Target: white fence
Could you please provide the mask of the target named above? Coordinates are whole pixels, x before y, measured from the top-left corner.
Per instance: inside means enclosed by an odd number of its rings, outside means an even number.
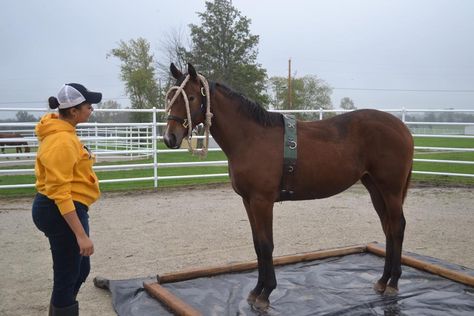
[[[80,124],[77,128],[77,132],[82,141],[93,151],[97,158],[97,162],[105,163],[94,167],[95,171],[107,171],[145,169],[153,169],[153,176],[145,177],[100,180],[101,183],[145,181],[153,181],[155,188],[161,180],[174,179],[187,179],[217,177],[228,177],[227,173],[187,175],[158,176],[158,169],[174,167],[219,166],[227,166],[227,160],[211,161],[158,163],[158,156],[165,153],[187,152],[187,149],[170,150],[158,148],[157,143],[163,139],[159,131],[165,127],[167,122],[158,122],[158,117],[164,111],[160,109],[139,110],[127,109],[108,110],[97,109],[96,112],[138,112],[151,113],[152,119],[150,123],[90,123]],[[429,113],[474,114],[474,110],[455,110],[396,109],[392,110],[383,110],[398,116],[410,129],[415,137],[457,138],[472,139],[472,144],[469,148],[443,147],[415,147],[416,151],[437,152],[474,152],[474,119],[467,122],[417,121],[410,121],[406,119],[417,113]],[[35,122],[22,123],[18,122],[0,123],[0,133],[18,133],[21,137],[0,138],[1,142],[4,143],[5,153],[0,153],[0,176],[7,175],[34,174],[34,162],[38,141],[34,134]],[[324,116],[345,112],[344,110],[324,110],[320,109],[309,111],[296,110],[292,111],[277,111],[283,113],[310,114],[322,120]],[[414,159],[414,161],[435,163],[444,165],[463,164],[473,165],[474,161],[466,161],[439,159]],[[474,174],[470,174],[446,172],[430,172],[413,169],[413,173],[447,176],[474,177]],[[45,110],[34,108],[25,109],[9,108],[0,108],[0,112],[5,111],[47,112]],[[0,185],[0,189],[34,187],[33,183],[28,184],[14,184]],[[147,159],[153,162],[139,163],[115,163],[121,160],[136,160]],[[26,145],[12,145],[21,142],[27,142],[30,152],[24,152]],[[215,142],[210,151],[220,151]],[[22,152],[11,152],[19,148]]]

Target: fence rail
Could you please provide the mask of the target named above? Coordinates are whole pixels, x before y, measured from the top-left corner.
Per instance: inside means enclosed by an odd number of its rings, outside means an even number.
[[[149,169],[153,169],[153,176],[100,180],[100,183],[110,183],[144,181],[153,181],[155,188],[161,180],[178,179],[196,179],[214,177],[228,177],[227,173],[213,173],[193,175],[181,175],[159,176],[157,171],[164,168],[183,168],[203,166],[227,166],[227,160],[191,162],[158,162],[158,155],[172,153],[187,152],[187,149],[160,149],[157,145],[163,138],[158,128],[166,126],[166,122],[158,122],[158,115],[165,110],[152,108],[140,110],[124,109],[98,109],[97,112],[143,112],[152,114],[152,122],[138,123],[127,123],[113,122],[103,123],[93,122],[78,125],[77,132],[82,141],[93,150],[99,162],[106,162],[121,159],[135,160],[141,158],[152,159],[153,162],[97,165],[93,167],[95,171],[107,171]],[[442,112],[453,113],[474,113],[474,110],[461,110],[391,109],[386,111],[398,116],[411,130],[414,138],[440,138],[473,140],[468,147],[453,147],[415,146],[415,151],[431,153],[436,152],[456,153],[463,152],[469,153],[474,152],[474,120],[467,122],[416,121],[412,119],[407,120],[407,116],[411,113],[438,113]],[[34,174],[33,166],[36,155],[35,149],[30,152],[12,152],[0,153],[0,176],[7,175],[30,175]],[[0,133],[11,132],[19,133],[22,137],[2,138],[3,148],[8,151],[14,150],[18,147],[24,149],[26,145],[10,145],[10,143],[27,142],[29,147],[33,149],[37,148],[38,141],[34,134],[34,128],[37,122],[2,122],[0,126]],[[474,165],[474,161],[466,160],[440,159],[429,159],[415,158],[413,162],[438,164],[442,166],[451,165]],[[443,170],[437,172],[433,171],[413,170],[414,174],[456,177],[474,177],[473,173],[454,173]],[[275,112],[285,113],[306,114],[310,113],[319,114],[319,119],[323,119],[324,115],[342,113],[348,110],[328,110],[319,109],[310,111],[298,110],[284,110]],[[0,185],[0,189],[24,188],[33,187],[35,184],[8,184]],[[9,108],[0,108],[0,112],[5,111],[47,112],[43,109],[31,108],[27,109]],[[209,152],[220,151],[219,147],[214,143]],[[24,169],[16,167],[19,165],[26,165]],[[419,134],[420,126],[425,132]],[[197,136],[192,139],[202,139],[202,136]],[[428,126],[430,133],[426,133]]]

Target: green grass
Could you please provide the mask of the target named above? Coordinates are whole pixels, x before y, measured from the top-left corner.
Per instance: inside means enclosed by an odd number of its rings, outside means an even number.
[[[474,148],[474,139],[452,138],[416,137],[414,146],[433,147]],[[425,171],[459,173],[474,174],[474,165],[470,165],[424,162],[414,162],[414,170]],[[474,185],[474,178],[431,175],[412,174],[412,181],[436,185]],[[227,173],[227,167],[204,166],[204,167],[158,168],[158,176],[187,175],[218,173]],[[474,161],[474,152],[434,152],[426,150],[417,150],[414,158],[423,159],[452,160]],[[143,169],[108,171],[101,171],[97,172],[99,179],[137,178],[153,176],[153,169]],[[163,187],[206,184],[229,182],[228,177],[215,177],[217,178],[163,180],[159,181],[158,186]],[[154,187],[153,180],[147,181],[116,183],[101,183],[101,191],[111,191],[149,189]],[[199,157],[193,156],[186,152],[175,152],[158,154],[158,162],[162,163],[177,162],[187,162],[202,161]],[[34,175],[13,175],[0,177],[0,185],[15,184],[29,184],[34,183],[35,179]],[[19,188],[17,189],[0,189],[0,197],[10,197],[31,195],[35,192],[35,188]],[[153,159],[142,159],[140,160],[126,160],[115,162],[101,162],[96,165],[114,165],[146,163],[152,163]],[[209,152],[207,157],[204,161],[210,161],[227,160],[223,152]],[[9,166],[0,169],[31,169],[33,166]],[[164,149],[164,144],[159,143],[157,148]]]
[[[158,176],[171,176],[227,173],[227,166],[200,166],[198,167],[186,167],[158,168]],[[104,180],[113,179],[130,178],[153,177],[154,173],[152,168],[147,169],[120,170],[108,171],[100,171],[96,172],[99,179]],[[158,187],[164,187],[199,184],[209,184],[229,182],[228,177],[212,177],[208,178],[188,179],[175,179],[159,180]],[[101,191],[115,191],[137,189],[150,189],[154,187],[154,180],[148,180],[146,181],[110,183],[100,183]],[[173,153],[162,153],[158,155],[158,163],[181,162],[194,162],[203,160],[186,152],[184,153],[177,152]],[[0,177],[0,185],[19,184],[30,184],[35,182],[34,175],[9,175]],[[36,192],[35,188],[18,188],[16,189],[0,189],[0,196],[10,197],[31,195]],[[153,159],[143,159],[139,160],[125,160],[114,162],[104,162],[98,163],[95,165],[117,165],[130,164],[153,163]],[[224,153],[220,152],[209,152],[207,158],[203,161],[211,161],[226,160]],[[29,169],[34,168],[31,166],[7,166],[0,169]]]
[[[417,137],[415,140],[415,146],[425,147],[468,148],[474,148],[474,139],[460,138],[446,138],[424,137]],[[426,162],[414,162],[414,170],[421,171],[443,172],[456,173],[474,174],[474,165]],[[456,152],[420,150],[415,150],[415,159],[457,160],[460,161],[474,161],[474,152]],[[474,178],[466,177],[413,174],[412,180],[423,183],[446,185],[474,185]]]
[[[428,147],[441,147],[462,148],[474,148],[474,138],[447,138],[425,137],[415,137],[415,146]]]

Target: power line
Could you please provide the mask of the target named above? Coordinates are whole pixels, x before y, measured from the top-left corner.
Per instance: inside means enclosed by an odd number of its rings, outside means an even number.
[[[424,92],[428,93],[432,92],[439,93],[474,93],[474,89],[410,89],[388,88],[360,88],[354,87],[356,88],[344,87],[334,87],[333,90],[340,90],[363,91],[374,91],[397,92]],[[46,104],[48,100],[42,100],[40,101],[12,101],[0,102],[0,105],[29,104]],[[116,97],[114,98],[110,98],[104,99],[104,101],[111,100],[129,100],[129,97]]]
[[[366,91],[385,91],[390,92],[388,91],[401,92],[431,92],[452,93],[474,93],[474,90],[470,90],[468,89],[464,90],[450,89],[401,89],[393,88],[395,89],[387,88],[339,88],[335,87],[334,90],[345,90]]]
[[[19,104],[47,104],[47,100],[42,100],[40,101],[12,101],[0,102],[0,105]],[[130,98],[126,97],[119,97],[115,98],[108,98],[103,100],[103,101],[114,100],[127,100]]]

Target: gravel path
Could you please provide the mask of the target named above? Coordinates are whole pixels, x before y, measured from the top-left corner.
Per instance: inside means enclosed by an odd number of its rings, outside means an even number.
[[[81,306],[81,315],[115,315],[111,305],[110,295],[105,291],[93,287],[92,280],[97,274],[111,279],[124,279],[149,276],[194,267],[214,265],[255,259],[250,230],[245,211],[240,199],[227,184],[208,187],[196,187],[181,189],[161,189],[153,192],[107,193],[90,209],[91,236],[95,244],[96,253],[92,257],[92,271],[78,298]],[[378,218],[371,204],[368,194],[361,185],[356,185],[348,191],[328,199],[308,201],[276,203],[274,209],[274,221],[275,255],[283,255],[385,240]],[[3,199],[0,208],[0,315],[46,315],[52,283],[52,264],[47,240],[34,226],[31,219],[31,198]],[[435,257],[474,269],[474,190],[467,188],[411,188],[405,206],[406,227],[404,250]]]

